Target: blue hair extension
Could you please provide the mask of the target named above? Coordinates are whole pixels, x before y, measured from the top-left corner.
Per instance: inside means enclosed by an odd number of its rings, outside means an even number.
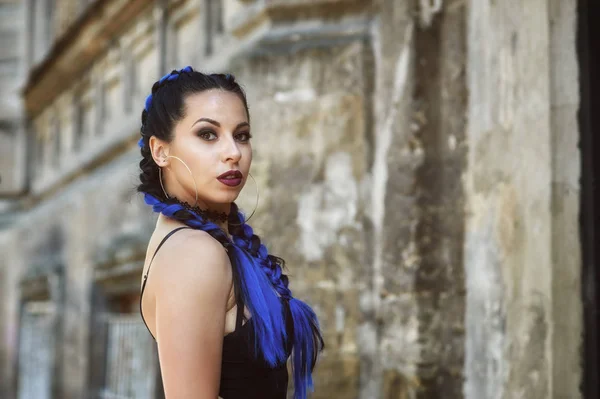
[[[240,240],[236,236],[233,247],[233,254],[237,262],[243,296],[252,316],[249,320],[256,332],[254,345],[255,353],[260,354],[265,362],[272,367],[282,364],[288,357],[285,350],[288,338],[286,328],[282,303],[265,273],[244,248],[245,244],[239,245]]]
[[[160,78],[156,90],[166,81],[174,81],[178,78],[181,73],[188,72],[192,72],[193,70],[191,66],[188,66],[178,71],[174,70]],[[146,98],[145,104],[145,108],[148,113],[152,103],[153,94],[149,94]]]
[[[173,71],[165,75],[158,81],[160,86],[165,80],[172,81],[176,80],[178,78],[181,73],[188,72],[193,72],[193,70],[191,66],[187,66],[177,71],[178,70],[173,70]]]
[[[165,75],[158,81],[158,87],[154,90],[158,90],[158,88],[165,80],[169,81],[173,81],[177,79],[181,73],[188,73],[193,72],[192,66],[187,66],[178,71],[174,70],[171,72]],[[151,93],[146,97],[145,102],[145,108],[146,112],[150,112],[151,105],[152,107],[153,94]],[[138,142],[138,146],[143,149],[143,136]]]
[[[164,214],[165,216],[174,217],[174,214],[179,211],[184,209],[182,205],[176,204],[166,204],[162,202],[158,199],[150,194],[144,193],[144,199],[145,203],[152,206],[154,212]],[[186,221],[190,226],[208,232],[215,230],[221,231],[220,227],[213,223],[209,221],[203,221],[199,215],[193,214],[197,219],[191,219]]]
[[[169,73],[165,75],[158,80],[159,84],[161,84],[172,75],[172,71],[171,73]]]
[[[304,399],[307,395],[307,389],[313,392],[314,389],[312,377],[312,370],[316,362],[316,356],[319,343],[315,341],[313,334],[313,328],[319,329],[319,324],[316,315],[310,307],[305,303],[297,299],[292,297],[289,301],[290,308],[294,322],[294,331],[293,366],[295,393],[294,395],[295,399]]]

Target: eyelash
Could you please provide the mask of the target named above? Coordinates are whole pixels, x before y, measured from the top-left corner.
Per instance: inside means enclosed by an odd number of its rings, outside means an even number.
[[[210,130],[206,130],[198,133],[198,136],[204,140],[208,141],[212,141],[215,139],[209,139],[205,138],[207,134],[213,134],[216,136],[215,132]],[[249,132],[242,132],[235,135],[237,137],[241,135],[247,135],[247,139],[240,142],[244,143],[249,142],[252,137],[253,137],[251,133]]]

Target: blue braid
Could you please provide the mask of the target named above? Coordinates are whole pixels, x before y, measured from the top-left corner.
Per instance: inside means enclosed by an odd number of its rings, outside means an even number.
[[[145,108],[148,113],[152,104],[152,97],[161,86],[170,81],[174,81],[183,73],[193,72],[192,66],[187,66],[179,71],[175,70],[163,76],[158,82],[158,86],[154,89],[152,93],[148,95],[145,101]]]
[[[193,72],[192,66],[186,66],[178,71],[174,70],[167,74],[162,77],[153,88],[152,93],[147,96],[145,100],[145,111],[149,112],[152,105],[153,95],[155,95],[159,88],[170,82],[175,81],[181,74]],[[138,142],[138,147],[143,148],[144,144],[142,136]],[[142,135],[143,135],[143,126],[140,130]]]
[[[260,356],[269,366],[274,367],[285,363],[288,356],[287,349],[288,336],[285,322],[283,305],[279,296],[288,301],[293,321],[293,366],[295,393],[293,399],[306,399],[308,390],[313,391],[312,371],[316,362],[316,352],[324,347],[319,331],[319,325],[316,315],[308,305],[293,297],[288,285],[288,280],[277,263],[270,260],[266,246],[261,244],[257,251],[252,251],[253,229],[247,224],[243,224],[237,231],[243,233],[239,235],[232,234],[231,242],[220,227],[196,214],[186,210],[192,217],[184,221],[190,227],[208,232],[226,246],[235,272],[239,273],[242,296],[252,315],[249,320],[255,332],[254,353]],[[150,194],[144,192],[144,201],[153,207],[153,211],[171,217],[185,208],[179,204],[166,204]],[[238,219],[244,221],[244,215],[238,211]]]
[[[254,262],[258,263],[279,295],[288,300],[294,324],[293,370],[294,374],[295,399],[306,399],[308,389],[313,390],[312,371],[317,359],[312,356],[318,348],[318,344],[315,340],[313,334],[314,329],[319,330],[318,319],[313,311],[308,305],[292,296],[292,292],[288,287],[289,282],[287,276],[283,276],[281,268],[277,263],[268,261],[268,253],[266,247],[261,244]],[[243,237],[235,237],[234,242],[249,252],[253,229],[247,224],[242,224]],[[244,221],[244,216],[240,214],[239,219]]]

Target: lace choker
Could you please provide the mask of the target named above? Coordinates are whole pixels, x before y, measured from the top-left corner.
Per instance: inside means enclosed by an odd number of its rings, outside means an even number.
[[[227,222],[228,216],[225,212],[221,212],[210,210],[203,210],[197,206],[193,206],[184,201],[182,201],[176,198],[171,197],[172,200],[177,203],[183,207],[187,210],[192,212],[198,215],[207,220],[214,222],[218,222],[222,223]]]

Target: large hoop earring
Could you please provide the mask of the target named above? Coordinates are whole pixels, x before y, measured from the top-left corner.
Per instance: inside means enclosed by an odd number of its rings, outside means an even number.
[[[232,226],[240,226],[248,222],[252,216],[253,216],[257,209],[259,200],[259,192],[258,185],[254,177],[249,173],[248,172],[248,176],[250,176],[254,182],[256,189],[256,203],[254,209],[248,218],[245,219],[244,222],[237,224],[239,223],[231,223]]]
[[[191,170],[183,160],[176,156],[168,156],[165,158],[174,158],[182,162],[190,174],[195,187],[195,202],[193,206],[196,206],[198,202],[198,191],[196,183],[193,174]],[[172,198],[167,194],[162,181],[162,169],[159,165],[159,181],[162,189],[167,199],[168,199]]]

